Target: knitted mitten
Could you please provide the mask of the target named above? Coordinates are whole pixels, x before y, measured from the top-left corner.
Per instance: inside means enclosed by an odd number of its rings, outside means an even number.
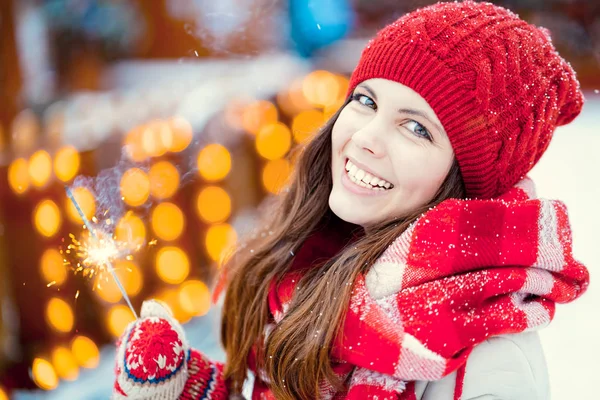
[[[116,376],[112,399],[117,400],[129,399],[184,400],[190,399],[199,400],[205,399],[218,400],[228,399],[228,392],[223,373],[224,364],[210,360],[200,352],[189,347],[182,327],[175,319],[167,306],[155,300],[143,302],[140,318],[129,325],[117,343]]]
[[[114,387],[112,399],[177,399],[183,390],[189,375],[187,362],[190,357],[190,350],[182,327],[175,319],[168,308],[157,301],[151,300],[143,303],[140,318],[129,325],[117,343],[116,368],[116,381]]]

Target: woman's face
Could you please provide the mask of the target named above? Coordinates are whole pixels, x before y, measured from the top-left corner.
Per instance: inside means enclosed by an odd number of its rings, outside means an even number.
[[[454,154],[449,140],[435,113],[428,104],[418,93],[399,83],[383,79],[370,79],[358,85],[353,93],[351,102],[344,107],[332,129],[332,171],[333,185],[329,200],[330,209],[341,219],[365,227],[405,215],[432,200],[448,173],[454,160]]]

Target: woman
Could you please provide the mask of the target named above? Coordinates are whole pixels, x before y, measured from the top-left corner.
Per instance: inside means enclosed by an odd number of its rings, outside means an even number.
[[[367,46],[351,79],[347,102],[304,149],[289,187],[280,197],[278,207],[266,229],[239,249],[226,265],[217,291],[226,286],[221,337],[228,359],[223,366],[188,347],[181,327],[159,303],[150,301],[143,305],[142,318],[129,326],[119,343],[114,398],[221,399],[240,395],[249,368],[256,373],[252,399],[478,399],[549,399],[547,368],[536,331],[552,321],[556,303],[572,302],[586,290],[589,280],[587,269],[572,257],[569,221],[562,202],[536,199],[532,182],[526,176],[547,148],[556,126],[568,124],[579,114],[584,100],[573,70],[554,50],[547,30],[529,25],[512,12],[488,3],[465,2],[440,3],[414,11],[383,29]]]

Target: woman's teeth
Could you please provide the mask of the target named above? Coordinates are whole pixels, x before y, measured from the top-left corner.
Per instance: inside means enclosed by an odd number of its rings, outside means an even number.
[[[348,176],[351,181],[363,187],[371,189],[376,191],[380,191],[387,190],[393,188],[392,184],[378,177],[372,175],[359,168],[355,165],[349,160],[348,160],[345,167]]]

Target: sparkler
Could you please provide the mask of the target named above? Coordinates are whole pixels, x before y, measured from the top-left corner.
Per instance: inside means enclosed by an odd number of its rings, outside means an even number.
[[[122,252],[119,245],[111,238],[99,237],[91,224],[80,207],[70,188],[65,187],[66,193],[76,209],[89,233],[94,242],[85,245],[85,257],[84,264],[92,266],[90,276],[94,274],[94,267],[100,270],[104,268],[110,272],[116,284],[136,319],[138,316],[129,298],[116,273],[112,264],[112,260],[116,259]],[[74,244],[80,248],[83,246],[71,235]]]

